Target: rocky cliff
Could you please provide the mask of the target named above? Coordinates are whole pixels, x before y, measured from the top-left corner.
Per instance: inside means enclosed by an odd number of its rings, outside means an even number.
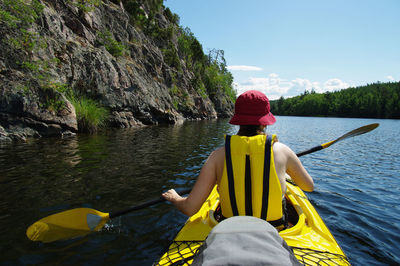
[[[201,60],[194,60],[195,56],[182,49],[185,40],[182,36],[194,37],[177,24],[177,15],[172,13],[162,5],[162,1],[107,1],[93,0],[89,1],[73,0],[2,0],[1,6],[0,36],[0,140],[19,140],[31,137],[71,134],[80,131],[75,108],[69,96],[89,98],[108,110],[107,127],[132,127],[165,123],[171,124],[185,120],[209,119],[230,116],[233,110],[233,97],[223,88],[212,82],[211,66],[219,66],[219,73],[226,71],[223,61],[200,53]],[[192,40],[190,48],[199,43]]]

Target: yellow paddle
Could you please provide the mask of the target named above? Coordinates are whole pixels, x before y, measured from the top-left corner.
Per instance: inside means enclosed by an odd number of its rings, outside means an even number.
[[[76,208],[51,215],[41,219],[28,227],[26,234],[29,239],[33,241],[39,241],[47,243],[59,240],[63,240],[83,236],[95,231],[100,231],[107,222],[111,219],[120,216],[129,212],[142,209],[165,201],[163,197],[158,198],[139,205],[115,212],[105,213],[89,208]],[[187,189],[179,193],[183,195],[190,193],[191,189]]]
[[[163,197],[158,198],[130,208],[115,212],[107,213],[103,213],[94,209],[88,208],[78,208],[65,211],[48,216],[36,222],[29,227],[26,232],[28,238],[33,241],[50,242],[58,240],[63,240],[85,235],[95,231],[101,230],[106,223],[111,219],[120,216],[129,212],[142,209],[165,201]],[[344,139],[366,133],[374,129],[380,125],[376,123],[358,128],[347,133],[335,140],[323,144],[297,154],[299,157],[328,147],[333,144]],[[183,191],[179,194],[188,194],[192,189],[190,189]]]
[[[353,130],[347,133],[336,139],[314,147],[308,150],[298,153],[297,154],[298,157],[324,149],[330,146],[335,143],[345,139],[363,134],[364,134],[373,130],[379,126],[379,123],[375,123],[367,125],[366,125],[359,128]]]

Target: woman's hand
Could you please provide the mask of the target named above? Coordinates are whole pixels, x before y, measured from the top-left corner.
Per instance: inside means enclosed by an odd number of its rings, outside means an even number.
[[[173,202],[171,203],[175,203],[181,199],[183,198],[173,189],[169,189],[169,190],[163,193],[162,194],[163,197],[168,201]]]
[[[217,164],[219,165],[220,171],[222,176],[223,165],[224,161],[224,149],[220,148],[213,152],[211,154],[203,166],[192,190],[187,197],[181,197],[173,188],[161,194],[168,201],[174,204],[177,208],[179,210],[187,216],[191,216],[198,212],[201,207],[209,195],[215,185],[217,181]]]
[[[188,208],[187,204],[187,200],[188,198],[180,196],[174,189],[169,189],[169,190],[161,194],[167,201],[169,201],[176,206],[175,207],[183,213],[189,216],[190,216],[195,213],[190,212],[192,211],[187,211],[191,208]]]

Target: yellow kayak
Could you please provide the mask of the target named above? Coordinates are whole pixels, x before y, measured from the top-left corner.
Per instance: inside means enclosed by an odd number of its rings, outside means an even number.
[[[290,227],[279,232],[280,235],[292,249],[299,262],[305,265],[350,265],[346,256],[321,218],[304,193],[299,187],[288,182],[286,196]],[[215,186],[208,198],[199,211],[188,219],[167,250],[155,265],[190,265],[196,252],[205,240],[212,229],[218,222],[214,219],[214,212],[219,204],[219,195]]]

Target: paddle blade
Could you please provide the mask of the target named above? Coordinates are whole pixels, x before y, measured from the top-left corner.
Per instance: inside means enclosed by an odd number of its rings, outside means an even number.
[[[328,142],[314,147],[310,149],[296,154],[299,157],[308,154],[327,148],[333,144],[337,142],[345,139],[363,134],[364,134],[373,130],[379,126],[379,123],[373,123],[353,130],[349,132],[334,140]]]
[[[34,223],[27,229],[26,234],[29,239],[33,241],[40,241],[45,243],[73,238],[86,235],[93,231],[99,231],[109,219],[109,214],[100,212],[96,210],[88,208],[76,208],[48,216]]]
[[[373,130],[379,126],[379,123],[375,123],[367,125],[366,125],[359,128],[353,130],[347,133],[333,141],[328,142],[321,145],[324,148],[326,148],[335,143],[342,140],[352,137],[364,134],[369,132]]]

